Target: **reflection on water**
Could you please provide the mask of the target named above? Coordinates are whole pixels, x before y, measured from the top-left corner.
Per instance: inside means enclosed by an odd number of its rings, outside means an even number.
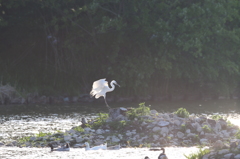
[[[104,103],[95,102],[93,103],[84,103],[72,104],[50,105],[37,105],[39,104],[31,105],[12,105],[8,106],[2,105],[0,107],[0,115],[4,115],[13,114],[17,115],[26,114],[30,115],[39,114],[45,114],[45,115],[54,113],[59,114],[64,114],[79,113],[84,114],[104,112],[108,113],[108,110]],[[223,113],[240,113],[240,105],[239,100],[212,100],[206,101],[200,100],[202,101],[184,101],[162,102],[146,102],[145,105],[147,106],[151,105],[151,109],[155,109],[159,112],[171,112],[175,111],[179,108],[183,107],[187,109],[191,113],[199,114],[204,113],[209,114],[218,112]],[[110,103],[111,108],[118,107],[138,107],[139,103],[135,102],[136,103]]]

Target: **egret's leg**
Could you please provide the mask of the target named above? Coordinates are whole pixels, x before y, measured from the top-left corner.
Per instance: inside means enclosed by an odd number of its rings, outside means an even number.
[[[104,98],[106,105],[110,110],[109,104],[108,106],[106,99]]]

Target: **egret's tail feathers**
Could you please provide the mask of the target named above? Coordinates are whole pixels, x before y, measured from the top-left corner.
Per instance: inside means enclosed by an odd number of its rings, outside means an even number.
[[[90,92],[90,96],[93,97],[98,94],[97,93],[97,92],[93,90]],[[96,96],[96,98],[97,98],[97,97]]]

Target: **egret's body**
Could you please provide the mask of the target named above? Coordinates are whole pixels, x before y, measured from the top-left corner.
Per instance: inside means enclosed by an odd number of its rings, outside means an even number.
[[[95,81],[93,84],[92,89],[90,93],[91,96],[95,96],[96,100],[97,99],[102,96],[103,97],[108,108],[110,108],[108,104],[107,105],[106,97],[106,93],[109,92],[113,91],[115,89],[115,85],[118,85],[120,87],[115,80],[111,81],[110,86],[111,84],[111,89],[109,86],[107,81],[105,80],[107,79],[102,79]]]

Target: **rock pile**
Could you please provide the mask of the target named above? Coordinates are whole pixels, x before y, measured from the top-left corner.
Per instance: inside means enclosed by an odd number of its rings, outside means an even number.
[[[98,118],[88,121],[84,118],[81,120],[85,122],[64,132],[60,132],[40,137],[31,137],[28,141],[24,142],[15,143],[15,145],[33,147],[45,146],[50,142],[56,145],[65,144],[67,141],[73,148],[82,147],[85,142],[89,142],[91,146],[102,144],[107,142],[109,146],[114,145],[121,144],[122,147],[135,146],[139,147],[146,146],[156,147],[173,146],[192,146],[199,145],[212,147],[213,149],[210,154],[203,156],[206,158],[213,158],[217,156],[228,159],[232,154],[235,158],[240,158],[240,140],[236,139],[236,135],[239,135],[239,127],[231,124],[219,116],[218,119],[212,119],[206,116],[195,115],[193,114],[186,118],[180,117],[175,113],[160,113],[155,110],[151,110],[148,114],[142,115],[144,113],[128,114],[129,109],[122,108],[118,111],[114,111],[116,117],[114,117],[110,114],[109,119],[106,114],[102,114]]]

